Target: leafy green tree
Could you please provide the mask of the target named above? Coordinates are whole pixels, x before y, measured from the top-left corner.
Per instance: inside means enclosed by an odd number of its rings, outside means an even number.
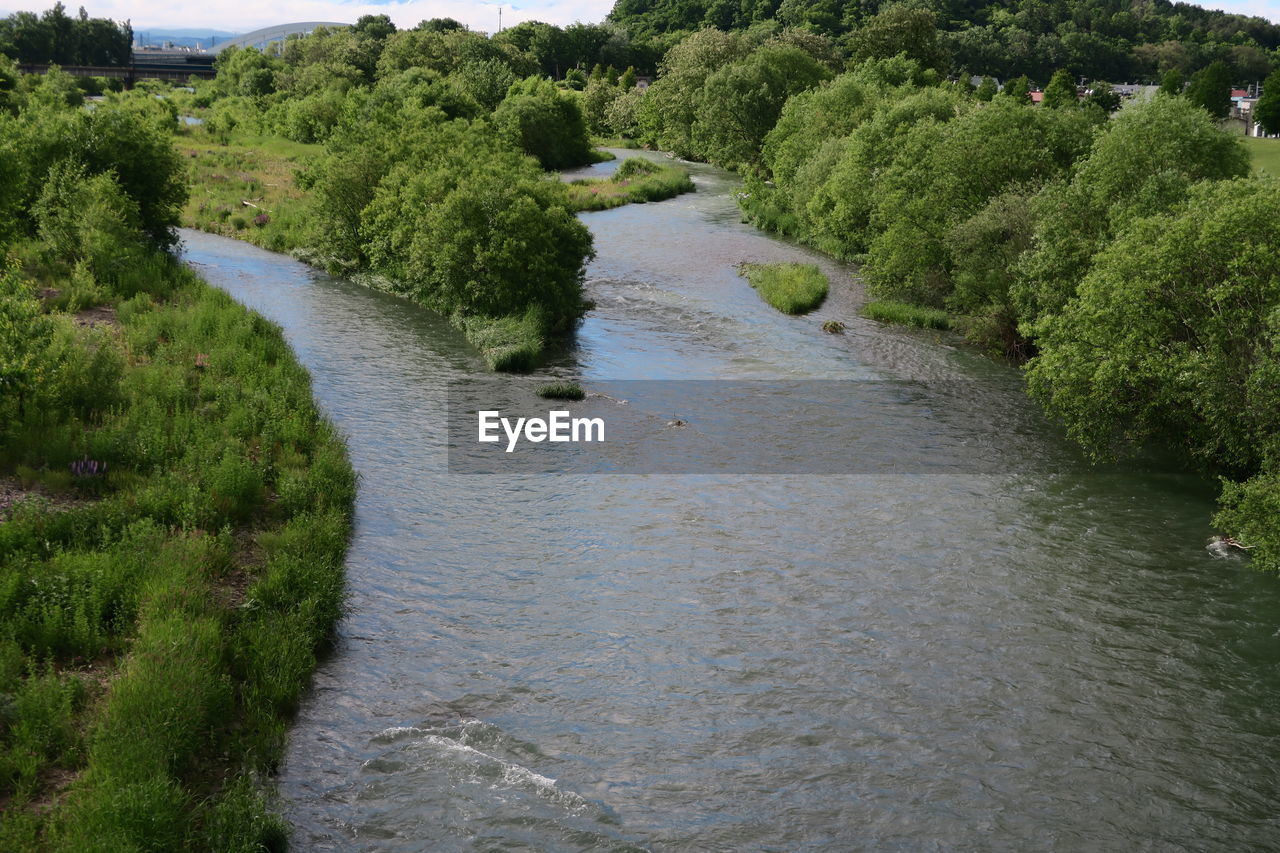
[[[472,60],[462,64],[450,78],[455,87],[478,104],[486,111],[493,111],[505,97],[510,88],[518,79],[506,63],[493,59]]]
[[[1028,377],[1031,389],[1093,455],[1106,458],[1124,455],[1154,441],[1175,449],[1209,469],[1247,478],[1280,455],[1280,255],[1280,181],[1248,178],[1199,184],[1181,207],[1136,223],[1100,253],[1073,300],[1040,327],[1040,355],[1031,362]]]
[[[707,77],[692,131],[694,146],[708,160],[733,168],[752,167],[759,161],[761,143],[776,122],[788,98],[813,87],[830,76],[829,72],[808,54],[796,48],[767,46],[759,49],[740,62],[729,65]]]
[[[19,106],[19,102],[16,90],[18,86],[19,74],[15,65],[9,57],[0,53],[0,113],[17,113]]]
[[[953,260],[947,249],[947,237],[952,228],[980,211],[992,198],[1013,186],[1046,181],[1065,173],[1091,143],[1099,116],[1091,111],[1037,109],[1002,98],[941,125],[924,125],[910,133],[877,188],[872,224],[877,233],[869,245],[867,273],[876,293],[942,306],[952,289]]]
[[[960,92],[948,87],[930,87],[913,91],[905,88],[884,92],[871,119],[859,125],[843,142],[827,178],[804,204],[795,208],[812,241],[839,257],[852,258],[866,251],[873,236],[872,215],[880,194],[880,185],[896,158],[909,156],[903,153],[918,127],[943,125],[966,113],[972,106]],[[919,139],[930,143],[934,135],[921,130]]]
[[[283,68],[283,62],[273,57],[268,57],[254,47],[229,47],[218,55],[215,65],[217,72],[214,85],[216,91],[222,95],[264,95],[275,91],[275,74]]]
[[[605,113],[604,126],[608,133],[626,138],[634,139],[641,134],[640,119],[640,108],[645,96],[643,90],[634,87],[620,92],[619,96],[610,103]]]
[[[50,170],[40,197],[32,207],[32,215],[37,224],[40,238],[57,257],[68,262],[84,262],[100,278],[109,277],[119,272],[115,265],[128,263],[142,243],[138,206],[124,193],[111,170],[89,176],[82,164],[74,160],[63,160]]]
[[[1023,359],[1029,351],[1028,343],[1019,330],[1019,315],[1012,295],[1021,256],[1033,246],[1035,220],[1031,205],[1034,185],[1013,187],[994,197],[974,215],[954,226],[946,235],[946,248],[953,265],[952,275],[953,291],[947,301],[947,308],[962,315],[961,327],[966,339],[990,351],[1015,359]]]
[[[1258,99],[1253,108],[1253,120],[1259,123],[1265,132],[1271,134],[1280,133],[1280,69],[1271,73],[1264,82],[1262,97]]]
[[[0,274],[0,439],[13,426],[19,425],[25,413],[28,401],[49,382],[56,367],[50,355],[54,330],[53,319],[46,314],[30,286],[22,280],[16,264],[10,263]]]
[[[692,130],[705,82],[713,73],[745,56],[751,49],[741,34],[706,28],[688,36],[672,47],[663,60],[659,79],[650,87],[642,103],[640,118],[645,141],[682,157],[698,156],[698,150],[692,139]]]
[[[512,86],[510,93],[494,112],[494,124],[510,133],[524,151],[533,156],[548,170],[588,164],[592,159],[586,124],[576,96],[559,92],[551,81],[533,77]]]
[[[626,90],[633,89],[636,85],[637,74],[634,66],[628,66],[626,70],[618,77],[618,85],[621,89]]]
[[[1026,75],[1015,78],[1006,82],[1001,94],[1019,104],[1031,104],[1030,92],[1031,84]]]
[[[926,7],[904,3],[894,3],[883,8],[849,37],[851,60],[856,63],[868,59],[886,59],[902,53],[925,68],[932,68],[940,72],[946,70],[948,60],[938,38],[936,14]]]
[[[455,312],[493,316],[520,314],[532,309],[544,314],[549,327],[564,328],[580,315],[582,262],[591,252],[591,233],[565,208],[565,190],[559,182],[544,176],[532,161],[507,146],[481,124],[451,123],[437,127],[419,155],[399,162],[381,182],[364,215],[369,257],[374,268],[389,275],[409,296],[447,314]]]
[[[1016,289],[1020,315],[1026,322],[1061,310],[1089,269],[1094,255],[1134,220],[1166,209],[1182,200],[1192,184],[1205,179],[1221,180],[1249,174],[1249,158],[1239,139],[1220,130],[1205,112],[1183,98],[1160,97],[1123,109],[1106,124],[1088,154],[1077,163],[1069,182],[1052,183],[1033,201],[1037,217],[1036,250],[1026,256]]]
[[[1158,94],[1174,97],[1182,95],[1184,90],[1185,82],[1185,77],[1181,71],[1175,69],[1171,69],[1162,76]]]
[[[988,76],[983,78],[982,81],[973,94],[974,98],[979,101],[988,102],[992,100],[998,92],[997,84],[994,79]]]
[[[623,95],[624,91],[609,83],[605,77],[602,75],[596,79],[590,81],[584,91],[581,103],[584,118],[591,133],[603,135],[609,133],[607,116],[610,107],[614,101]]]
[[[1224,480],[1220,501],[1221,509],[1213,523],[1249,546],[1253,565],[1264,570],[1280,573],[1280,465],[1272,460],[1261,472],[1242,482]]]
[[[1109,114],[1119,109],[1121,102],[1120,96],[1109,83],[1101,82],[1093,82],[1090,94],[1086,99],[1086,103],[1096,105],[1105,112]]]
[[[1210,115],[1219,120],[1224,119],[1229,115],[1231,104],[1230,96],[1232,81],[1232,71],[1225,62],[1216,61],[1200,71],[1193,78],[1192,83],[1186,93],[1187,99],[1208,111]]]
[[[1065,70],[1059,69],[1054,74],[1044,91],[1042,106],[1050,108],[1076,107],[1079,103],[1076,84],[1071,74]]]

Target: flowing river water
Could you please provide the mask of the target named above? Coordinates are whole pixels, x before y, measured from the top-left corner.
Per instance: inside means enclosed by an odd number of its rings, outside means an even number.
[[[584,215],[599,253],[586,272],[594,302],[572,349],[543,373],[597,383],[619,379],[913,380],[957,389],[957,404],[981,415],[946,422],[952,452],[976,454],[969,469],[947,474],[450,474],[444,426],[449,384],[483,378],[481,356],[434,313],[237,241],[184,231],[185,256],[208,280],[279,324],[314,380],[316,399],[346,435],[361,482],[348,568],[349,608],[293,729],[279,784],[296,850],[595,850],[1264,849],[1280,839],[1280,602],[1275,579],[1206,552],[1214,488],[1203,480],[1140,467],[1083,470],[1060,433],[1040,420],[1013,370],[926,334],[859,320],[860,289],[849,270],[739,223],[733,175],[695,164],[696,195]],[[766,306],[733,269],[740,261],[816,261],[833,279],[832,297],[812,316],[789,318]],[[921,407],[883,427],[905,451],[937,429],[949,412]],[[822,334],[820,322],[838,318],[850,324],[846,335]],[[794,454],[803,455],[815,436],[796,435]]]

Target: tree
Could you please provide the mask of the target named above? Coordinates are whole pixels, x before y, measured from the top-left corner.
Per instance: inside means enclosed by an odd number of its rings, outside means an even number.
[[[1151,440],[1159,442],[1214,470],[1251,476],[1269,459],[1280,459],[1280,261],[1280,180],[1244,178],[1197,185],[1184,205],[1137,223],[1100,253],[1092,269],[1061,314],[1041,325],[1040,355],[1031,362],[1028,377],[1031,389],[1093,455],[1109,459],[1138,449]]]
[[[608,133],[607,118],[608,111],[614,100],[622,96],[625,92],[612,84],[610,85],[603,75],[588,82],[582,98],[581,105],[584,118],[590,131],[595,134],[603,135]]]
[[[979,85],[973,94],[974,98],[979,101],[988,102],[992,100],[998,92],[998,88],[994,79],[990,77],[984,77]]]
[[[1119,109],[1121,102],[1120,96],[1109,83],[1095,81],[1092,85],[1092,90],[1086,99],[1086,103],[1093,104],[1109,114]]]
[[[1071,74],[1065,70],[1061,69],[1056,71],[1044,91],[1043,106],[1049,108],[1061,108],[1078,106],[1079,102],[1075,81]]]
[[[1031,103],[1030,92],[1030,82],[1025,75],[1006,82],[1003,90],[1002,95],[1011,99],[1018,103],[1025,104]]]
[[[628,66],[624,72],[618,77],[618,86],[625,91],[635,88],[637,75],[634,66]]]
[[[699,153],[710,161],[734,168],[756,165],[765,135],[772,129],[789,97],[811,88],[830,76],[829,72],[808,54],[796,48],[766,46],[754,52],[741,62],[728,65],[707,78],[692,130],[694,143]]]
[[[741,33],[727,33],[712,29],[704,29],[687,36],[669,50],[662,63],[660,77],[648,90],[642,104],[639,117],[645,141],[682,157],[697,156],[697,150],[692,139],[692,128],[705,82],[713,73],[745,56],[750,49]]]
[[[494,112],[494,123],[512,135],[524,152],[537,158],[545,169],[557,169],[591,163],[591,152],[585,121],[576,96],[561,92],[548,80],[531,77],[512,86],[510,93]]]
[[[1263,87],[1263,95],[1255,104],[1253,110],[1253,117],[1262,127],[1265,132],[1271,134],[1280,133],[1280,69],[1273,72],[1267,77]]]
[[[939,42],[935,13],[929,9],[902,3],[887,6],[868,20],[864,26],[850,36],[851,61],[856,63],[868,59],[886,59],[903,53],[926,68],[932,68],[940,72],[946,70],[947,58]]]
[[[548,328],[563,328],[582,313],[581,264],[591,253],[591,233],[566,209],[564,185],[546,178],[531,159],[517,152],[482,124],[457,121],[417,132],[418,150],[396,164],[380,182],[363,215],[368,254],[373,268],[390,276],[408,296],[445,314],[457,312],[490,316],[522,314],[531,309],[542,313]]]
[[[923,124],[911,131],[876,189],[872,220],[876,233],[869,246],[866,269],[874,290],[880,295],[942,304],[950,295],[954,262],[946,242],[951,230],[983,209],[993,197],[1014,186],[1041,183],[1064,174],[1090,145],[1100,116],[1092,111],[1035,109],[1004,97],[983,108],[973,108],[946,124]]]
[[[1189,100],[1208,111],[1210,115],[1219,120],[1225,119],[1229,115],[1231,104],[1232,73],[1230,68],[1225,62],[1217,61],[1196,73],[1186,95]]]
[[[1162,78],[1158,94],[1174,97],[1182,95],[1185,85],[1185,78],[1181,71],[1174,69],[1165,73]]]
[[[1033,200],[1037,220],[1036,249],[1024,259],[1016,291],[1020,315],[1027,323],[1061,310],[1090,268],[1094,255],[1134,220],[1160,212],[1180,202],[1194,183],[1207,179],[1222,180],[1249,174],[1249,158],[1240,139],[1221,130],[1206,113],[1184,98],[1159,97],[1122,110],[1106,124],[1087,155],[1075,164],[1070,181],[1050,184]]]

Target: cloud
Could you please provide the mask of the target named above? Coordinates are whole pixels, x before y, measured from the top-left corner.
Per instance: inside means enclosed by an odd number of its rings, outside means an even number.
[[[311,21],[353,23],[364,14],[387,14],[399,28],[410,28],[425,19],[450,16],[475,30],[493,32],[498,27],[498,7],[502,4],[502,23],[504,27],[530,19],[565,25],[576,21],[601,22],[613,6],[613,0],[535,0],[514,5],[464,0],[405,0],[401,2],[334,2],[330,0],[279,0],[266,4],[234,0],[214,4],[201,0],[85,0],[85,8],[91,16],[131,21],[135,30],[204,27],[242,32],[285,23]]]

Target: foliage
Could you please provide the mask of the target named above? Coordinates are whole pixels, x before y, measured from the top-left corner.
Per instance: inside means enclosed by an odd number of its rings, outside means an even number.
[[[1056,108],[1073,107],[1079,105],[1075,80],[1069,72],[1059,69],[1054,74],[1048,85],[1045,87],[1042,105],[1047,108]]]
[[[1091,91],[1085,100],[1086,104],[1095,105],[1108,114],[1116,111],[1121,105],[1121,97],[1110,84],[1103,82],[1094,82]]]
[[[753,264],[745,263],[740,266],[740,272],[765,301],[781,312],[793,315],[808,313],[821,305],[828,293],[828,280],[816,265],[792,263]]]
[[[1015,296],[1025,322],[1060,309],[1087,272],[1093,254],[1117,234],[1129,221],[1159,211],[1180,200],[1190,185],[1198,180],[1231,178],[1248,173],[1248,157],[1238,139],[1219,130],[1205,113],[1181,98],[1160,98],[1119,111],[1075,168],[1069,182],[1048,187],[1035,201],[1037,223],[1034,251],[1026,257]]]
[[[1208,111],[1210,115],[1219,120],[1224,119],[1228,116],[1231,107],[1230,92],[1233,76],[1231,68],[1224,61],[1216,61],[1200,71],[1193,78],[1191,84],[1185,94],[1187,99]]]
[[[514,85],[493,114],[495,125],[513,135],[524,152],[537,158],[544,169],[558,169],[593,162],[585,120],[576,98],[562,93],[549,81],[532,77]]]
[[[563,185],[543,177],[530,162],[514,152],[497,149],[481,129],[464,126],[440,126],[443,139],[430,159],[404,162],[393,168],[380,184],[365,212],[371,267],[395,280],[397,288],[447,315],[459,310],[492,316],[523,313],[536,306],[544,313],[551,328],[564,328],[579,316],[582,309],[580,282],[582,259],[590,254],[591,234],[566,211]]]
[[[855,3],[809,0],[727,3],[722,0],[617,0],[608,20],[629,30],[632,44],[646,41],[651,44],[708,26],[737,31],[766,27],[795,27],[841,40],[856,61],[867,56],[892,56],[904,49],[928,66],[937,58],[939,71],[967,71],[1007,79],[1025,75],[1043,84],[1058,67],[1077,77],[1118,81],[1155,81],[1172,68],[1186,75],[1219,60],[1229,63],[1239,82],[1264,77],[1280,41],[1280,26],[1263,18],[1214,11],[1183,3],[1130,6],[1105,0],[1080,0],[1069,4],[1035,3],[1024,0],[952,0],[946,3]]]
[[[1264,83],[1262,96],[1253,107],[1253,120],[1260,124],[1265,132],[1269,134],[1280,134],[1280,68],[1268,75]]]
[[[282,832],[254,780],[279,762],[283,726],[341,609],[342,568],[355,481],[339,439],[314,408],[307,379],[277,329],[198,280],[189,270],[150,244],[140,205],[121,176],[146,168],[146,149],[127,151],[127,140],[146,139],[147,115],[121,108],[109,123],[88,125],[101,136],[78,146],[81,115],[27,112],[8,126],[47,144],[22,151],[42,184],[24,212],[35,224],[32,236],[4,244],[15,258],[0,276],[0,472],[37,491],[14,504],[0,529],[0,792],[7,802],[0,828],[7,849],[256,849],[279,842]],[[76,325],[66,312],[90,305],[107,321],[96,329]],[[167,151],[149,165],[162,174],[169,166]],[[56,785],[58,776],[76,779],[66,791]]]
[[[882,7],[880,11],[851,33],[850,40],[851,60],[856,63],[871,59],[887,59],[902,54],[919,63],[921,67],[945,71],[949,64],[944,50],[939,43],[936,25],[937,18],[934,12],[925,6],[899,2]]]
[[[830,76],[828,71],[807,53],[796,48],[780,46],[763,46],[741,61],[726,66],[708,76],[703,87],[691,131],[691,141],[697,151],[709,161],[733,168],[746,168],[756,163],[764,136],[773,128],[788,98],[813,87]]]
[[[127,66],[132,58],[133,31],[130,25],[100,18],[89,18],[82,7],[78,16],[69,17],[63,4],[59,2],[40,16],[27,12],[19,12],[0,20],[0,51],[24,63],[54,63],[62,65]]]

